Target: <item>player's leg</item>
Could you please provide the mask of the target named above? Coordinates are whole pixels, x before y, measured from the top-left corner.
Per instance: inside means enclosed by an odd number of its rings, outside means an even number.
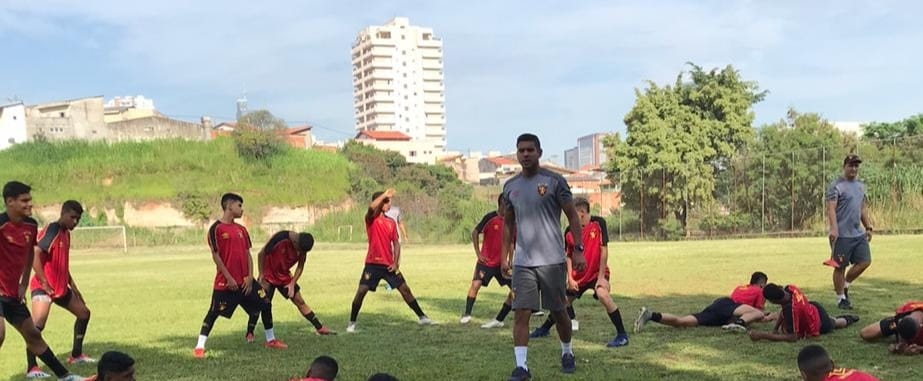
[[[281,340],[277,339],[274,333],[274,321],[272,311],[272,301],[269,297],[269,294],[254,280],[252,282],[251,289],[249,294],[243,294],[243,291],[238,292],[241,298],[241,305],[246,313],[251,316],[258,315],[262,321],[264,330],[265,342],[263,347],[274,349],[286,349],[288,346]]]
[[[512,310],[512,300],[513,298],[512,293],[508,293],[506,300],[503,303],[500,310],[494,319],[482,325],[481,328],[489,329],[490,328],[499,328],[504,326],[504,320]]]
[[[865,237],[856,238],[856,242],[852,252],[851,259],[850,258],[852,265],[845,276],[844,289],[844,294],[849,301],[849,286],[867,270],[871,263],[871,257],[869,245]]]
[[[357,291],[352,302],[351,307],[350,317],[347,328],[347,332],[355,332],[357,318],[363,303],[364,299],[366,295],[370,290],[369,286],[364,284],[360,284],[357,289]]]
[[[642,331],[646,324],[651,321],[665,325],[679,328],[694,327],[698,326],[699,322],[695,315],[690,315],[680,316],[667,313],[657,312],[650,310],[646,307],[642,307],[641,311],[635,322],[634,329],[635,333]]]
[[[401,274],[391,274],[386,278],[393,289],[397,289],[402,296],[405,302],[417,316],[421,325],[429,325],[433,323],[433,321],[429,319],[423,311],[414,295]]]
[[[52,298],[43,292],[33,292],[32,299],[32,318],[35,328],[42,332],[49,316],[52,303]],[[41,370],[38,366],[36,356],[30,351],[26,350],[27,362],[27,378],[39,378],[50,377]]]
[[[527,364],[529,336],[529,325],[532,312],[541,308],[538,280],[535,268],[530,268],[514,266],[512,277],[512,301],[511,306],[514,312],[514,320],[513,335],[515,360],[516,366],[510,379],[521,379],[525,380],[531,378]]]
[[[565,373],[572,373],[576,371],[576,364],[572,346],[572,335],[573,329],[572,324],[565,324],[570,318],[567,308],[567,287],[566,282],[567,272],[566,265],[564,263],[553,265],[536,267],[541,293],[542,303],[545,308],[549,310],[553,319],[563,324],[556,324],[556,328],[560,340],[562,353],[561,360],[561,370]]]
[[[734,309],[732,317],[734,320],[733,322],[722,326],[723,329],[741,332],[746,332],[750,323],[755,322],[762,319],[765,315],[762,311],[755,308],[749,305],[741,304]]]
[[[483,270],[480,269],[480,266],[476,266],[471,284],[469,288],[466,300],[465,310],[460,320],[460,324],[466,324],[470,321],[473,308],[475,302],[479,291],[483,283],[483,280],[486,275]]]
[[[72,291],[68,291],[61,302],[60,300],[61,305],[75,316],[74,333],[73,343],[71,356],[68,361],[71,363],[92,363],[97,361],[83,354],[83,343],[91,316],[91,312],[88,308],[84,300]]]
[[[25,306],[16,307],[17,311],[4,311],[9,314],[15,314],[12,319],[8,319],[22,336],[26,342],[26,346],[29,351],[37,356],[42,362],[46,364],[59,379],[68,377],[70,373],[56,357],[54,353],[41,336],[41,332],[36,328]]]
[[[860,337],[867,342],[872,342],[882,338],[891,336],[895,333],[896,325],[896,320],[892,317],[890,317],[868,325],[860,331]]]
[[[325,327],[316,316],[314,312],[306,302],[300,292],[300,286],[295,285],[294,293],[291,299],[292,302],[296,307],[301,315],[314,327],[317,334],[324,335],[332,334],[332,331]]]
[[[239,294],[234,292],[228,291],[213,290],[211,302],[208,310],[204,318],[193,354],[195,358],[205,358],[205,347],[208,337],[216,322],[219,316],[224,316],[229,318],[237,307],[239,300]]]
[[[618,306],[611,298],[609,287],[600,286],[595,288],[595,294],[600,303],[603,307],[615,328],[616,328],[616,336],[606,345],[609,347],[619,347],[628,345],[628,335]]]
[[[556,321],[550,313],[541,326],[537,328],[530,333],[530,338],[539,338],[546,337],[550,335],[550,329],[555,325]],[[570,292],[567,296],[567,308],[571,308],[573,301],[577,298],[576,294],[570,294]],[[565,321],[571,321],[569,319]]]
[[[847,327],[859,321],[859,317],[855,315],[842,315],[834,318],[829,316],[829,315],[823,306],[816,302],[811,302],[809,303],[816,307],[820,321],[820,333],[825,334],[831,332],[835,329],[839,329]]]
[[[852,252],[851,241],[846,238],[838,237],[833,244],[833,263],[837,265],[833,270],[832,276],[834,289],[837,299],[838,307],[842,309],[851,309],[850,301],[847,298],[845,293],[846,283],[846,269],[850,262],[850,256]]]

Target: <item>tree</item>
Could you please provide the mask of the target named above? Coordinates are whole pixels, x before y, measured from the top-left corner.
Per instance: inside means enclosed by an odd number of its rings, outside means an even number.
[[[257,129],[264,130],[270,130],[283,129],[287,128],[287,123],[282,119],[275,116],[270,112],[266,110],[256,110],[243,115],[238,119],[238,123],[250,126]]]
[[[238,121],[237,127],[232,135],[239,155],[246,158],[258,160],[263,160],[271,157],[283,151],[286,145],[279,131],[287,127],[284,120],[277,118],[267,110],[257,110],[242,116]]]
[[[606,140],[610,159],[606,171],[622,186],[622,198],[628,207],[640,211],[643,227],[647,230],[662,227],[670,217],[678,221],[684,234],[688,234],[688,216],[691,207],[715,199],[715,174],[725,168],[730,157],[744,147],[754,134],[752,105],[764,98],[766,92],[760,92],[755,82],[744,81],[733,67],[706,71],[690,62],[687,82],[686,73],[681,72],[672,86],[661,87],[651,81],[643,91],[636,89],[636,103],[624,118],[627,134],[624,142],[618,134]]]

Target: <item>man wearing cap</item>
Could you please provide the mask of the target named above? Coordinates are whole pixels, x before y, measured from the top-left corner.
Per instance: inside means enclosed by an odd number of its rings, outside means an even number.
[[[865,185],[857,179],[859,166],[862,161],[858,155],[849,153],[844,160],[843,169],[843,176],[832,182],[826,193],[826,211],[829,223],[829,238],[832,251],[831,258],[823,263],[833,268],[833,282],[838,301],[838,308],[845,309],[852,309],[848,293],[849,286],[869,267],[871,260],[869,245],[873,229],[868,216],[865,191]],[[847,274],[845,268],[852,265]]]

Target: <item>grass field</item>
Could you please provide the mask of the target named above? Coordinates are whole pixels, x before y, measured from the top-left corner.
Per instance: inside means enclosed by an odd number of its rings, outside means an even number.
[[[243,341],[246,318],[240,311],[230,321],[220,318],[208,342],[208,359],[196,360],[190,356],[210,297],[214,267],[204,247],[165,247],[132,249],[130,253],[79,251],[72,258],[72,271],[93,312],[85,350],[94,357],[111,348],[127,352],[136,357],[139,380],[282,380],[304,372],[311,359],[320,354],[330,354],[341,363],[340,380],[363,380],[374,372],[387,371],[404,380],[505,380],[514,365],[509,324],[500,330],[482,330],[478,326],[494,316],[506,292],[494,286],[481,291],[470,326],[457,324],[475,260],[470,246],[407,246],[401,268],[424,310],[441,325],[421,328],[397,292],[379,291],[367,297],[356,334],[344,333],[351,301],[362,266],[365,247],[320,245],[312,252],[301,284],[306,297],[323,322],[341,332],[335,337],[317,337],[287,300],[275,299],[276,335],[291,345],[287,351],[274,351]],[[824,238],[611,244],[614,297],[629,326],[642,305],[673,313],[695,312],[747,279],[753,270],[766,271],[771,282],[796,284],[835,314],[829,270],[819,264],[825,257]],[[575,303],[581,330],[574,335],[579,371],[570,377],[559,373],[559,345],[555,336],[530,342],[529,363],[535,380],[796,380],[795,355],[805,343],[753,343],[744,335],[709,328],[673,329],[653,324],[641,334],[631,336],[630,346],[614,350],[604,347],[614,330],[596,301],[589,297]],[[860,327],[883,318],[908,299],[920,299],[923,236],[879,236],[872,242],[874,264],[850,291],[862,321],[857,325],[811,341],[823,344],[840,365],[863,369],[885,380],[907,380],[923,378],[923,357],[889,356],[885,343],[865,344],[857,337]],[[10,328],[0,355],[0,380],[23,380],[24,360],[22,340]],[[44,334],[61,359],[70,349],[73,317],[56,306]],[[74,372],[85,375],[94,372],[91,366],[76,366]]]

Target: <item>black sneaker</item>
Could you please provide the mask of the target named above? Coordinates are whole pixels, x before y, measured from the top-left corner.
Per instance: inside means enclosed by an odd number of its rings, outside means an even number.
[[[576,367],[575,356],[569,353],[567,354],[563,354],[561,358],[561,370],[563,373],[570,374],[576,372]]]
[[[846,320],[847,324],[847,326],[849,326],[859,321],[860,320],[859,316],[855,315],[845,314],[847,315],[843,315],[837,316],[837,319],[843,318],[842,319]]]
[[[508,380],[509,381],[527,381],[531,380],[531,376],[530,372],[526,369],[521,367],[516,367]]]
[[[844,310],[852,310],[853,308],[850,301],[847,299],[841,299],[838,303],[838,308]]]

